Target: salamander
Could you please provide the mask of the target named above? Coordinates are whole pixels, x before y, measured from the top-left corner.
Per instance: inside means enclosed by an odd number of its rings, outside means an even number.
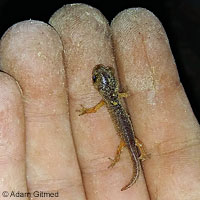
[[[102,97],[102,100],[95,106],[91,108],[84,108],[83,106],[80,115],[97,112],[96,111],[105,104],[107,108],[111,117],[116,130],[119,135],[121,139],[120,145],[118,147],[116,155],[114,159],[111,159],[111,163],[109,168],[114,166],[118,162],[120,158],[120,154],[123,148],[123,147],[127,147],[129,151],[131,158],[133,162],[133,166],[134,168],[132,177],[128,184],[123,187],[121,191],[125,190],[131,187],[137,180],[139,176],[141,166],[140,165],[140,160],[145,160],[146,154],[143,148],[143,144],[136,138],[130,116],[127,111],[122,100],[123,97],[127,97],[129,95],[126,93],[119,93],[119,83],[117,79],[114,74],[114,68],[100,64],[99,64],[94,67],[92,74],[92,78],[93,84]]]

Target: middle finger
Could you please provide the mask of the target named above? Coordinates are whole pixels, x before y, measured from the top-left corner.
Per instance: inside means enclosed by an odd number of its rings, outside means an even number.
[[[67,5],[57,11],[50,20],[50,22],[56,29],[60,35],[64,45],[66,69],[69,88],[69,94],[70,114],[74,138],[82,173],[88,199],[112,199],[133,198],[140,195],[140,199],[148,198],[145,183],[143,177],[139,180],[137,185],[126,191],[122,192],[120,190],[126,183],[131,175],[132,165],[128,160],[130,160],[127,150],[124,154],[127,159],[122,155],[122,161],[117,164],[113,169],[107,169],[110,163],[109,162],[108,157],[112,157],[115,153],[119,140],[109,115],[105,107],[98,111],[97,113],[89,115],[79,116],[76,110],[79,109],[81,104],[87,107],[95,106],[102,98],[94,88],[92,84],[91,77],[93,67],[97,64],[103,64],[114,67],[115,65],[111,40],[110,29],[106,20],[98,10],[82,4]]]

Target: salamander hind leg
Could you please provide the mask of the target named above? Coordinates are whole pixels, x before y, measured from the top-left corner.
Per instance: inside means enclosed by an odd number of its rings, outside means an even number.
[[[150,154],[147,154],[144,148],[144,144],[137,138],[135,138],[135,143],[139,150],[140,154],[139,158],[141,161],[145,161],[146,159],[150,158]]]
[[[122,139],[117,149],[117,151],[114,159],[109,158],[110,161],[111,159],[111,164],[107,167],[110,168],[114,167],[114,166],[120,159],[120,155],[123,149],[126,145],[124,141]]]

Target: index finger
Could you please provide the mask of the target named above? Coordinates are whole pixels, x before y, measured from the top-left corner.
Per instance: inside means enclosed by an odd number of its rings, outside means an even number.
[[[127,87],[130,94],[127,102],[134,126],[137,137],[141,139],[147,148],[147,151],[151,153],[151,158],[144,163],[144,171],[147,183],[152,199],[190,199],[191,195],[189,191],[193,191],[193,199],[199,198],[200,184],[200,155],[200,141],[199,126],[191,108],[179,78],[175,62],[170,49],[168,40],[162,25],[152,13],[144,9],[128,9],[119,14],[112,22],[112,30],[115,53],[120,79],[123,87]],[[187,183],[191,183],[189,187]]]

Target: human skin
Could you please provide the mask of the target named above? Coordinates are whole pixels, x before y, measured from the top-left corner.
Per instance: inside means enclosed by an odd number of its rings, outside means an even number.
[[[30,20],[18,23],[10,28],[2,38],[0,46],[0,69],[8,74],[0,73],[0,134],[0,191],[40,191],[59,192],[59,198],[54,199],[82,200],[113,199],[158,200],[196,200],[200,198],[200,136],[199,125],[193,113],[178,76],[177,70],[164,29],[157,18],[150,12],[144,9],[128,9],[118,14],[114,19],[110,27],[106,20],[98,10],[83,4],[65,5],[50,18],[50,23],[56,30],[43,22]],[[151,154],[151,158],[142,163],[143,169],[137,182],[132,187],[125,191],[119,191],[130,179],[132,172],[132,164],[128,151],[124,149],[120,161],[112,169],[108,169],[110,162],[108,158],[113,158],[120,139],[116,133],[106,107],[101,108],[97,113],[79,116],[78,110],[81,104],[87,107],[94,106],[102,99],[93,86],[91,78],[92,70],[96,64],[103,64],[117,68],[118,75],[122,88],[129,92],[130,96],[126,100],[127,105],[137,137],[144,143],[147,152]]]

